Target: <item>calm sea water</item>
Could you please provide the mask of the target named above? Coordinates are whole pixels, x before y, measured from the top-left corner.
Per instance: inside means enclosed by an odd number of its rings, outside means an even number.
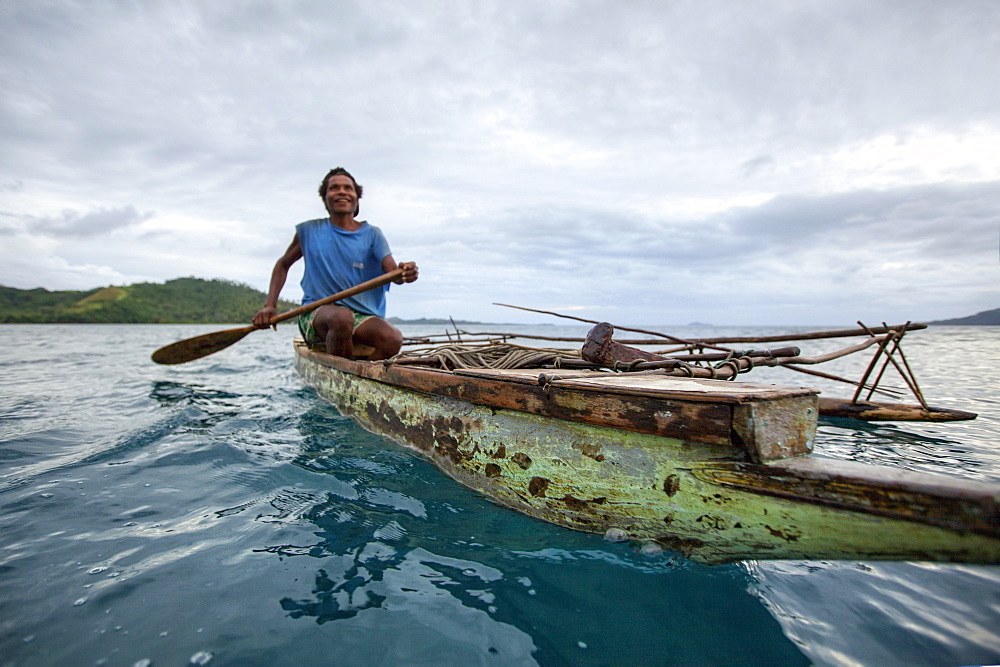
[[[411,453],[359,428],[303,386],[291,367],[292,327],[253,334],[232,348],[188,365],[162,368],[148,358],[162,344],[225,327],[157,325],[0,325],[0,665],[287,665],[314,664],[431,665],[963,665],[1000,663],[1000,567],[864,562],[752,562],[707,568],[669,553],[655,556],[520,516],[466,490]],[[816,449],[820,454],[1000,482],[1000,327],[935,328],[908,336],[906,348],[930,402],[980,412],[978,421],[949,425],[867,425],[824,420]],[[772,380],[849,395],[849,389],[770,369]],[[679,336],[731,335],[744,329],[670,328]],[[848,358],[826,370],[855,374],[866,362]],[[586,328],[549,326],[533,328],[548,335],[574,335]],[[830,349],[840,342],[809,345],[809,353]]]

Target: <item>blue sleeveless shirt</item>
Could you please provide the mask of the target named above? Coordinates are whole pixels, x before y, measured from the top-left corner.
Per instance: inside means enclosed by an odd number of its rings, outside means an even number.
[[[331,223],[328,217],[299,223],[296,227],[296,232],[305,262],[305,269],[301,285],[304,294],[302,304],[307,304],[382,275],[382,259],[391,254],[387,241],[379,228],[364,222],[357,231],[346,231]],[[389,288],[388,284],[337,302],[357,312],[385,317],[385,295]]]

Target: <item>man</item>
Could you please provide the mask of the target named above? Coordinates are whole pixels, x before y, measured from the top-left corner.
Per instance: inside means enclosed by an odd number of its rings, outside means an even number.
[[[308,304],[398,268],[381,230],[356,218],[363,189],[345,169],[338,167],[329,172],[320,185],[319,192],[330,217],[300,223],[288,248],[274,266],[265,306],[253,317],[253,326],[266,329],[276,312],[277,302],[291,266],[301,258],[305,257],[305,272],[301,283],[304,294],[302,304]],[[324,344],[328,353],[344,357],[352,356],[355,343],[375,347],[371,360],[386,359],[398,353],[402,343],[402,333],[384,320],[386,285],[316,309],[299,317],[299,327],[309,344]],[[404,271],[397,284],[414,282],[418,277],[418,267],[410,261],[397,265]]]

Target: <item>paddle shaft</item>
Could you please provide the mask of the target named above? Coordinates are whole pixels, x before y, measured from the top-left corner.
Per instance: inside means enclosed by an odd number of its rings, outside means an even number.
[[[395,280],[403,275],[403,271],[400,267],[392,271],[357,285],[348,289],[299,307],[274,316],[269,321],[269,325],[274,325],[278,323],[312,311],[322,306],[327,305],[386,284]]]
[[[245,327],[215,332],[176,342],[156,350],[152,355],[152,361],[162,364],[175,364],[184,363],[210,355],[237,342],[256,329],[253,324]],[[311,311],[323,306],[386,284],[401,277],[403,273],[402,269],[397,269],[338,293],[272,317],[268,321],[269,326]]]

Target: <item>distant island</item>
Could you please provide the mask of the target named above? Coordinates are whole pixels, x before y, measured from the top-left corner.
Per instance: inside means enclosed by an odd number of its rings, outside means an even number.
[[[264,302],[265,294],[245,284],[219,279],[210,280],[187,277],[170,280],[163,283],[141,283],[125,286],[112,286],[83,291],[51,291],[41,288],[27,290],[0,286],[0,323],[208,323],[217,324],[249,322]],[[424,318],[409,320],[392,317],[391,323],[411,325],[448,325],[453,321],[448,318]],[[283,300],[279,304],[279,313],[296,308],[299,304]],[[481,324],[473,321],[455,320],[455,324]]]
[[[112,286],[83,291],[52,291],[42,288],[26,290],[0,286],[0,323],[248,323],[261,306],[265,298],[263,293],[247,285],[225,280],[210,280],[188,277],[170,280],[163,284],[141,283],[125,286]],[[279,310],[289,310],[298,304],[281,300]]]
[[[974,315],[960,318],[928,322],[931,325],[1000,325],[1000,308],[980,312]]]
[[[479,321],[457,320],[453,320],[449,318],[428,318],[406,319],[395,317],[390,317],[386,319],[391,323],[405,325],[449,325],[453,323],[457,325],[479,325],[484,323]]]

